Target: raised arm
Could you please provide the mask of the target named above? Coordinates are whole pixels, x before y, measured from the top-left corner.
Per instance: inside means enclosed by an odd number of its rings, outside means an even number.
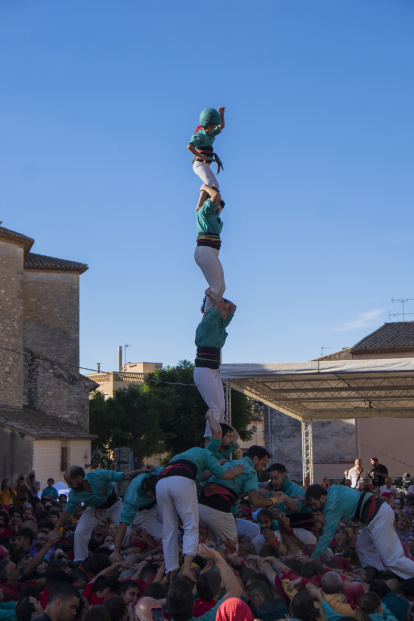
[[[223,308],[226,303],[229,305],[229,313],[234,314],[236,310],[237,306],[229,300],[225,300],[214,292],[209,288],[205,291],[205,295],[209,297],[214,303],[214,309],[219,312],[222,312]]]
[[[233,597],[238,598],[242,597],[243,591],[234,574],[233,571],[217,550],[208,547],[204,544],[200,544],[197,549],[197,554],[204,558],[213,560],[220,574],[226,593],[225,598]]]
[[[219,192],[213,188],[208,187],[206,184],[203,184],[200,189],[200,191],[201,191],[208,195],[212,201],[218,205],[219,205],[221,198],[221,196]]]
[[[148,464],[143,467],[143,468],[123,473],[123,479],[126,480],[131,480],[137,476],[144,473],[148,473],[152,472],[155,468]]]
[[[222,106],[218,108],[218,112],[219,112],[221,117],[221,121],[220,125],[218,125],[219,130],[223,130],[225,126],[225,117],[224,119],[225,108],[226,107]]]
[[[59,534],[54,531],[50,531],[48,535],[46,541],[44,545],[41,549],[31,560],[29,564],[24,571],[24,573],[28,578],[33,574],[37,567],[43,560],[49,549],[61,538]]]

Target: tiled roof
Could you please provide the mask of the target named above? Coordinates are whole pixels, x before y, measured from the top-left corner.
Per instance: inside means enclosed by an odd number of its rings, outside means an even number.
[[[316,360],[324,361],[335,360],[352,359],[351,348],[347,347],[337,352],[333,352],[333,353],[322,356],[314,360]]]
[[[24,268],[27,269],[60,271],[68,271],[83,274],[89,267],[85,264],[73,261],[56,258],[29,252],[25,258]]]
[[[351,353],[354,354],[392,352],[401,352],[414,351],[414,322],[409,321],[405,322],[394,322],[386,323],[378,329],[364,338],[351,348]]]
[[[95,436],[73,424],[63,421],[56,417],[50,416],[33,409],[25,408],[18,410],[4,408],[0,408],[0,426],[9,428],[14,430],[36,438],[51,439],[61,438],[62,439],[93,439]]]
[[[8,241],[16,244],[24,248],[25,254],[29,252],[34,243],[34,239],[28,237],[19,233],[0,226],[0,240]]]

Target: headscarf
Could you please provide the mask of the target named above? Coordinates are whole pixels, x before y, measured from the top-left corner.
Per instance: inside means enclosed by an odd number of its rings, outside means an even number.
[[[345,593],[346,599],[353,609],[356,609],[358,606],[358,601],[361,595],[365,593],[365,590],[361,582],[348,582],[344,583]]]
[[[250,609],[246,603],[241,600],[237,598],[229,598],[222,603],[217,611],[216,621],[254,621],[253,615]]]

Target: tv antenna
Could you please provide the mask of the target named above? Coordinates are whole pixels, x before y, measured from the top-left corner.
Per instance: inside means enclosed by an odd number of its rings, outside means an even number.
[[[320,357],[323,357],[324,353],[324,350],[333,348],[330,346],[322,346],[321,348]]]
[[[125,363],[126,365],[126,360],[127,348],[131,347],[133,346],[129,344],[125,344],[124,347]]]
[[[408,315],[414,315],[414,313],[406,313],[405,310],[405,303],[409,301],[414,301],[414,299],[407,299],[409,298],[403,299],[397,299],[393,297],[392,299],[391,297],[391,301],[393,304],[397,302],[402,304],[402,313],[391,314],[389,310],[389,320],[391,320],[391,317],[398,317],[402,316],[402,321],[405,321],[405,317]]]

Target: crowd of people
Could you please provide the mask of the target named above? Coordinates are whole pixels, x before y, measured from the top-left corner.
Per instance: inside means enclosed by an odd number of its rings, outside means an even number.
[[[0,492],[0,620],[36,621],[155,621],[170,619],[177,621],[199,621],[259,619],[267,621],[289,618],[304,621],[412,621],[414,615],[414,496],[412,488],[401,489],[394,485],[385,468],[374,458],[366,478],[360,458],[337,486],[324,477],[320,485],[291,480],[283,463],[269,464],[270,455],[264,447],[252,446],[241,459],[232,459],[237,434],[230,425],[218,423],[210,411],[207,416],[213,434],[206,448],[195,447],[172,458],[165,467],[146,466],[129,472],[98,470],[87,473],[79,466],[71,466],[65,474],[69,495],[58,493],[51,478],[42,490],[34,472],[18,476],[16,483],[3,479]],[[116,481],[131,480],[123,500],[117,496]]]

